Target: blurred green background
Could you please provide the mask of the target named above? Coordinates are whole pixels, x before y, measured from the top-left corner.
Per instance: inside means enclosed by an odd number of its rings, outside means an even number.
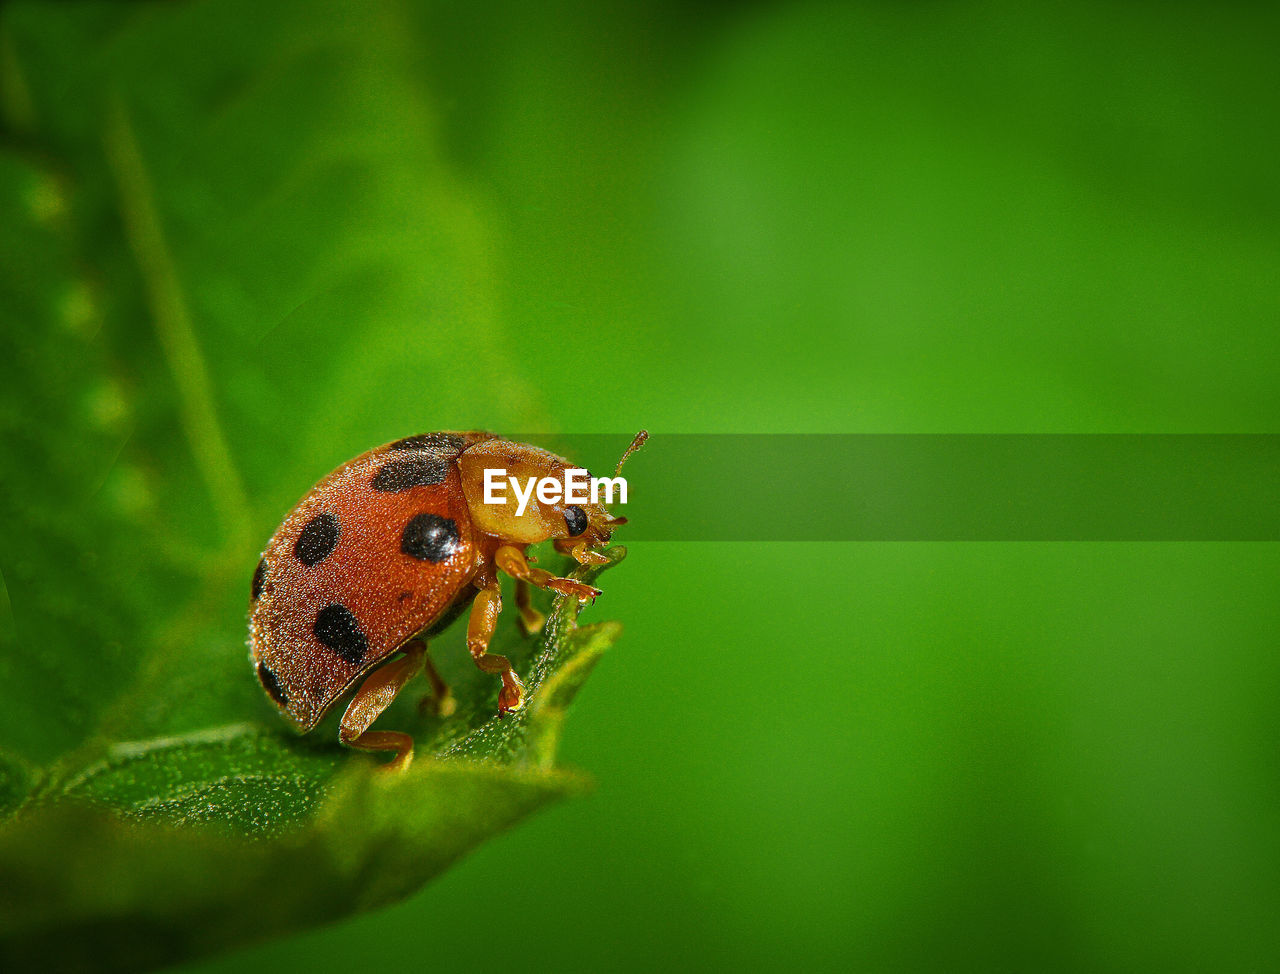
[[[2,312],[5,447],[0,474],[13,495],[94,506],[113,530],[59,524],[48,560],[70,562],[103,612],[90,621],[37,578],[10,578],[1,624],[110,652],[115,676],[59,703],[8,659],[12,708],[58,712],[60,730],[4,742],[39,764],[85,736],[89,696],[112,700],[137,684],[135,644],[182,637],[210,652],[243,653],[243,598],[259,547],[294,500],[327,470],[368,447],[416,431],[455,428],[617,434],[619,451],[640,426],[655,435],[628,470],[635,492],[698,473],[663,467],[663,432],[1276,432],[1280,415],[1280,186],[1276,174],[1280,88],[1274,7],[1239,4],[795,3],[554,3],[9,4],[0,13],[4,132],[0,256],[12,301]],[[491,842],[409,901],[376,914],[190,967],[200,972],[426,965],[434,969],[1266,970],[1280,957],[1279,552],[1274,544],[636,544],[585,618],[619,618],[626,632],[586,686],[567,727],[563,758],[595,776],[598,788]],[[457,630],[437,653],[447,674],[466,667]],[[35,459],[60,475],[28,484]]]

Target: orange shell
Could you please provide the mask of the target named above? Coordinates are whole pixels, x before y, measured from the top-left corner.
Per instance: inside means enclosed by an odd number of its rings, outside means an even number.
[[[330,708],[361,676],[397,651],[405,642],[466,605],[477,591],[470,583],[481,564],[455,458],[469,445],[494,436],[486,433],[434,433],[400,440],[364,453],[325,477],[299,502],[269,541],[254,578],[250,620],[251,658],[263,687],[301,732],[312,729]]]

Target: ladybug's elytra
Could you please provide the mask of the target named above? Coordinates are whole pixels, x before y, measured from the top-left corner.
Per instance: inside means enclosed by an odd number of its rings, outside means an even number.
[[[564,480],[573,463],[542,449],[484,432],[437,432],[408,437],[365,452],[321,480],[293,509],[270,540],[252,577],[249,633],[252,662],[261,685],[283,715],[304,733],[314,728],[334,702],[365,676],[340,721],[340,742],[357,749],[396,752],[388,767],[407,768],[414,744],[409,734],[368,729],[415,673],[422,668],[433,686],[435,710],[444,717],[453,711],[453,699],[426,654],[426,638],[440,632],[470,605],[466,644],[478,668],[500,676],[499,715],[524,706],[524,688],[506,657],[486,653],[501,607],[498,570],[515,578],[517,607],[526,631],[540,630],[544,617],[529,604],[529,584],[586,600],[601,594],[597,588],[530,566],[524,554],[529,545],[552,539],[556,550],[584,564],[605,562],[596,551],[626,519],[612,516],[602,504],[569,505],[532,500],[519,516],[514,497],[497,504],[484,502],[485,469],[503,469],[510,477]],[[625,453],[617,469],[648,435],[642,430]]]

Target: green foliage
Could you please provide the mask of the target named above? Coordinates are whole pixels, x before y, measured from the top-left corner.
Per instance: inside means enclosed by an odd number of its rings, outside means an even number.
[[[485,241],[468,199],[442,160],[427,99],[404,62],[400,28],[385,15],[367,18],[340,4],[312,21],[310,5],[252,8],[253,28],[216,58],[193,58],[169,41],[175,31],[212,41],[230,26],[226,12],[199,7],[7,7],[2,27],[8,151],[0,155],[4,369],[0,416],[7,460],[0,504],[21,530],[6,540],[2,565],[23,665],[7,673],[15,704],[0,717],[0,742],[39,762],[79,745],[104,720],[114,740],[180,733],[246,714],[257,688],[243,686],[242,656],[227,649],[243,638],[245,586],[259,546],[305,486],[368,445],[420,430],[463,427],[534,428],[538,402],[532,394],[477,402],[469,393],[471,370],[505,374],[504,343],[494,330],[482,268]],[[306,101],[308,116],[288,108]]]
[[[360,450],[411,431],[473,424],[510,432],[1274,432],[1280,425],[1280,312],[1274,4],[952,3],[433,3],[416,0],[60,4],[14,0],[0,7],[0,810],[13,807],[46,769],[120,795],[115,744],[278,727],[243,664],[244,605],[258,547],[305,486]],[[639,543],[598,607],[627,622],[627,656],[595,674],[560,751],[603,786],[478,852],[410,902],[201,964],[200,973],[516,964],[523,970],[1270,970],[1280,952],[1280,776],[1276,772],[1280,546],[1219,544],[755,544]],[[473,673],[453,631],[432,652],[459,693],[492,715],[492,683]],[[699,473],[664,466],[662,435],[630,467],[636,494],[661,507],[664,482]],[[329,727],[290,746],[364,766],[374,759],[340,754]],[[83,897],[101,896],[117,858],[75,872]],[[383,721],[435,737],[407,700]],[[254,736],[232,737],[194,742],[254,752]],[[844,498],[814,507],[814,519],[845,516]],[[730,497],[720,515],[770,516]],[[282,794],[309,794],[310,780],[286,779]],[[92,857],[92,832],[65,854]],[[174,793],[174,819],[199,814]]]
[[[529,678],[530,707],[502,721],[492,714],[491,694],[472,693],[462,699],[464,716],[439,723],[419,740],[417,757],[407,774],[383,773],[371,759],[287,739],[281,731],[240,723],[175,737],[108,745],[103,759],[49,777],[0,833],[0,957],[17,969],[38,965],[128,970],[166,963],[380,906],[409,894],[479,843],[548,803],[583,789],[586,779],[552,764],[562,713],[596,660],[617,636],[617,624],[576,625],[577,600],[560,597],[549,621]],[[581,569],[577,577],[594,578],[599,569]]]
[[[171,41],[175,31],[214,40],[231,22],[206,8],[8,6],[0,23],[0,254],[0,429],[6,457],[0,485],[0,684],[0,967],[129,969],[165,963],[364,910],[407,895],[483,840],[585,783],[554,764],[564,709],[619,628],[615,622],[578,627],[576,601],[557,598],[538,641],[520,640],[510,612],[494,645],[526,670],[531,706],[507,721],[495,717],[495,682],[453,655],[457,633],[439,638],[435,657],[453,683],[460,709],[447,721],[417,717],[412,700],[396,701],[384,725],[417,729],[417,760],[406,775],[381,774],[376,759],[339,749],[331,726],[295,740],[267,706],[245,660],[245,601],[258,546],[301,491],[343,458],[398,435],[440,428],[533,428],[538,400],[511,377],[503,396],[480,406],[468,395],[471,371],[510,373],[489,307],[483,226],[440,153],[428,97],[409,69],[394,13],[363,14],[341,4],[317,12],[308,5],[243,8],[255,25],[217,58],[197,58]]]

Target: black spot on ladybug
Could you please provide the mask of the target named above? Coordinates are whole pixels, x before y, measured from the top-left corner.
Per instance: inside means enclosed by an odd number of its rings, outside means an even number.
[[[422,513],[411,519],[402,531],[401,552],[415,558],[438,563],[444,561],[457,551],[461,543],[456,521],[431,513]]]
[[[256,667],[257,676],[264,689],[275,702],[282,707],[287,707],[287,698],[275,673],[263,664],[259,662]]]
[[[409,459],[392,461],[382,466],[374,477],[371,484],[374,490],[385,492],[396,492],[406,490],[416,486],[426,486],[440,484],[445,480],[447,473],[447,462],[439,456],[422,456]]]
[[[325,606],[316,615],[313,631],[318,640],[341,658],[350,663],[359,663],[364,657],[368,648],[366,637],[361,630],[355,617],[345,606],[336,603]]]
[[[466,444],[466,438],[458,434],[437,432],[415,435],[398,440],[390,444],[389,449],[394,450],[418,450],[422,449],[446,452],[453,454],[460,452]]]
[[[566,525],[569,535],[576,537],[586,531],[589,522],[587,516],[581,507],[575,505],[567,508],[565,512],[565,517]]]
[[[303,528],[294,546],[294,554],[305,566],[312,567],[325,559],[335,548],[339,535],[339,521],[334,513],[323,513],[312,518]]]
[[[261,559],[256,568],[253,575],[251,589],[251,600],[256,601],[259,597],[263,589],[266,571],[268,566],[265,559]]]
[[[409,591],[403,591],[397,596],[397,601],[403,602],[410,598],[411,594]]]

